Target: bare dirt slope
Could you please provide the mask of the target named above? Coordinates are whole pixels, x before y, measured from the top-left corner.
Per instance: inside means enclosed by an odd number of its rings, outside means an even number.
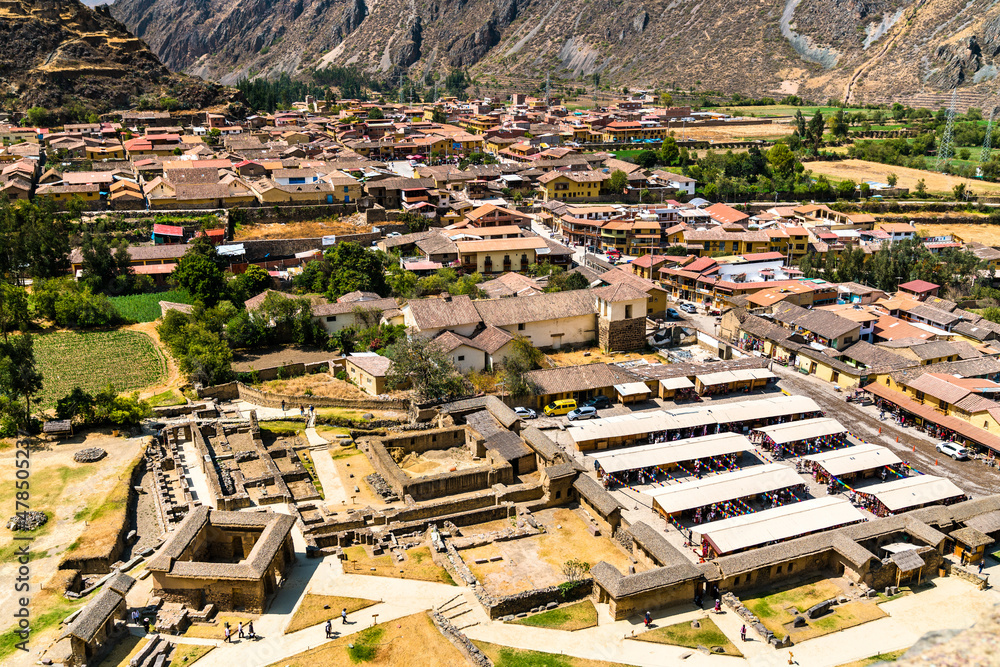
[[[903,99],[939,105],[942,92],[958,86],[972,94],[964,103],[978,102],[997,70],[1000,47],[1000,8],[989,0],[763,0],[751,3],[728,0],[651,0],[623,3],[612,0],[296,0],[285,2],[214,0],[116,0],[111,11],[151,47],[172,68],[231,84],[242,76],[307,75],[310,69],[330,65],[354,65],[395,82],[402,71],[412,79],[457,68],[469,69],[483,92],[515,86],[521,90],[543,83],[546,75],[580,85],[599,73],[603,84],[692,88],[775,96],[796,93],[818,101],[848,95],[855,101]]]

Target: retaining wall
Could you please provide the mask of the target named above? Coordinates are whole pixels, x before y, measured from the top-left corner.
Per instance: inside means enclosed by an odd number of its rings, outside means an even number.
[[[310,404],[319,407],[329,407],[350,408],[362,410],[408,410],[409,402],[402,399],[370,400],[351,400],[317,396],[287,395],[257,390],[239,381],[198,389],[199,398],[214,398],[222,400],[230,400],[241,399],[265,407],[281,407],[282,400],[288,405]]]

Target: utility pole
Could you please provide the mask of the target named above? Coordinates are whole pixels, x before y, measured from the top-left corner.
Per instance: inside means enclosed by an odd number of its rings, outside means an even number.
[[[954,88],[950,105],[947,114],[946,128],[938,149],[935,171],[941,171],[952,157],[953,147],[954,120],[955,116],[957,99],[957,88]]]
[[[988,122],[980,159],[980,167],[987,162],[988,162],[991,156],[992,144],[992,135],[993,125],[996,108],[995,106],[990,109]]]

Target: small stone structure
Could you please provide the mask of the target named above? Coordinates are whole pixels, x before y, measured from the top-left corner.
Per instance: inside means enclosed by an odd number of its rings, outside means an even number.
[[[48,516],[44,512],[31,510],[29,511],[19,512],[8,521],[7,528],[13,531],[30,531],[42,527],[48,520]]]
[[[78,613],[73,621],[66,628],[55,643],[47,652],[48,659],[72,667],[82,666],[92,662],[98,662],[101,657],[125,631],[125,621],[127,606],[125,596],[135,583],[135,579],[118,571],[105,582],[100,593]]]
[[[81,463],[91,463],[99,461],[108,455],[107,454],[106,450],[98,447],[92,447],[77,451],[73,456],[74,461]]]
[[[179,602],[197,610],[210,603],[223,611],[239,610],[261,613],[268,597],[275,592],[295,558],[291,535],[295,517],[269,512],[235,512],[215,510],[202,506],[192,511],[147,565],[153,580],[153,594],[166,601]]]

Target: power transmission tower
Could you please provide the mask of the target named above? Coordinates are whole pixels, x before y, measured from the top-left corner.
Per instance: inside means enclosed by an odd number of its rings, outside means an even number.
[[[989,161],[991,155],[992,143],[992,130],[996,107],[991,107],[983,145],[980,160],[981,165]]]
[[[940,171],[948,162],[951,159],[953,151],[953,144],[954,122],[957,99],[957,87],[953,91],[951,102],[947,114],[947,118],[945,132],[938,147],[935,170]]]

